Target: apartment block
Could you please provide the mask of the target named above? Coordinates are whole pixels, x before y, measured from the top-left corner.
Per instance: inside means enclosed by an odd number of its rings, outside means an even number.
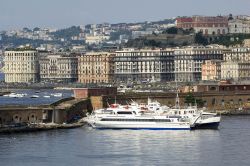
[[[19,48],[10,50],[4,52],[4,64],[5,82],[10,83],[31,83],[38,82],[39,80],[39,71],[38,54],[36,50],[28,48]]]
[[[202,65],[202,80],[208,81],[210,80],[214,81],[215,80],[220,80],[221,78],[221,62],[223,61],[219,60],[206,60]]]
[[[227,61],[229,62],[225,62],[221,63],[221,79],[232,79],[236,81],[245,81],[250,80],[250,62],[246,62],[232,61]]]
[[[78,81],[82,83],[112,83],[113,81],[113,58],[114,54],[106,52],[88,52],[88,53],[81,55],[78,58]]]
[[[238,47],[236,48],[232,48],[224,51],[224,60],[227,61],[250,61],[250,48],[246,47]]]
[[[40,73],[41,81],[46,82],[61,82],[66,83],[73,82],[77,81],[78,60],[76,56],[77,55],[71,55],[55,54],[51,54],[49,55],[48,55],[41,57],[39,61],[40,65]]]
[[[125,49],[120,51],[116,51],[116,55],[114,58],[114,78],[117,83],[124,82],[124,83],[139,82],[165,82],[174,80],[174,55],[172,50],[168,50],[154,49],[156,50],[148,49],[141,50],[131,49]]]
[[[175,81],[180,82],[194,82],[202,80],[202,64],[203,64],[208,60],[223,60],[223,49],[215,47],[188,47],[186,48],[174,49],[174,56],[175,54],[174,63],[174,67]]]

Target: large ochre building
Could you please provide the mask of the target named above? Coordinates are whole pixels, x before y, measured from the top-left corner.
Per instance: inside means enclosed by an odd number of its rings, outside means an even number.
[[[113,81],[113,74],[114,70],[113,63],[113,58],[114,54],[106,52],[88,52],[88,53],[80,55],[78,58],[78,80],[80,83],[84,83],[88,84],[93,83],[112,83]]]

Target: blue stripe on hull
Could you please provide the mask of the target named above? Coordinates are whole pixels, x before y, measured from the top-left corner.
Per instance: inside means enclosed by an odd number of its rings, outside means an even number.
[[[195,124],[195,126],[191,129],[218,129],[220,122],[213,122],[215,123],[201,124]]]
[[[129,130],[190,130],[190,128],[97,128],[95,129],[104,130],[109,130],[107,129],[116,130],[124,130],[122,129]]]

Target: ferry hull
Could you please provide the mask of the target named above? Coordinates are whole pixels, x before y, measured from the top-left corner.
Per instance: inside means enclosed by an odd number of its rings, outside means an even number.
[[[215,116],[216,117],[211,117],[204,119],[200,119],[195,122],[194,125],[191,126],[192,129],[218,129],[221,119],[221,117]]]
[[[190,130],[191,128],[189,124],[149,124],[151,123],[145,124],[139,124],[141,123],[133,124],[118,124],[120,123],[107,124],[99,122],[97,122],[93,124],[90,125],[94,128],[99,129],[123,129],[140,130]]]
[[[191,128],[194,129],[216,129],[214,130],[218,129],[220,122],[215,122],[211,123],[207,123],[199,124],[195,124],[195,126]]]

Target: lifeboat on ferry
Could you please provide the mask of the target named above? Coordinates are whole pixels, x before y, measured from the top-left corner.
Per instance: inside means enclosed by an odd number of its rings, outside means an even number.
[[[110,107],[113,108],[118,108],[119,104],[111,104]]]

